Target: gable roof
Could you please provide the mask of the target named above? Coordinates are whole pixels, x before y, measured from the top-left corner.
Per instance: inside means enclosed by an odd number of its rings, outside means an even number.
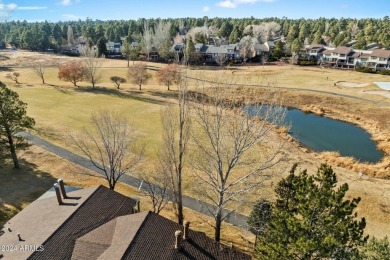
[[[189,230],[189,240],[182,240],[182,249],[177,251],[174,247],[176,230],[183,230],[183,227],[174,222],[156,214],[151,212],[143,212],[116,218],[85,235],[77,239],[71,259],[177,259],[250,259],[250,256],[222,245],[214,241],[202,233]]]
[[[76,240],[75,246],[72,255],[72,259],[121,259],[123,255],[133,240],[149,212],[143,212],[141,213],[134,214],[118,217],[110,221],[81,237]]]
[[[389,59],[390,57],[390,50],[378,49],[374,49],[376,50],[373,50],[370,56],[380,57],[381,58],[385,58]]]
[[[345,55],[349,54],[352,50],[352,48],[351,47],[340,46],[336,47],[333,51],[333,53],[341,54],[345,54]]]
[[[123,259],[232,259],[236,260],[243,259],[252,259],[249,255],[243,253],[228,247],[224,246],[208,237],[203,233],[189,230],[189,238],[186,240],[182,240],[182,247],[179,251],[174,248],[175,240],[175,231],[179,230],[183,230],[183,227],[172,221],[156,214],[149,212],[145,217],[145,219],[133,240],[123,256]]]
[[[319,49],[324,49],[324,46],[320,44],[313,44],[309,45],[306,49],[306,50]]]
[[[68,193],[69,199],[63,199],[65,205],[59,205],[56,197],[43,198],[35,201],[11,219],[4,227],[4,234],[0,236],[0,244],[5,245],[14,245],[19,248],[26,246],[34,245],[38,247],[42,244],[44,251],[25,250],[21,250],[6,252],[2,253],[5,258],[18,259],[66,259],[70,258],[73,250],[74,244],[77,238],[118,216],[124,215],[132,213],[136,201],[102,186],[78,190]],[[17,233],[20,233],[22,241],[18,240]]]

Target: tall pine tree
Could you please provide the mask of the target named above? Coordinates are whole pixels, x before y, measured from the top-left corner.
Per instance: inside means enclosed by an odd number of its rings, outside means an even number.
[[[337,187],[337,178],[331,167],[323,163],[319,168],[316,175],[308,175],[306,170],[295,176],[295,166],[287,178],[280,181],[275,190],[277,197],[272,209],[271,219],[263,236],[259,236],[256,250],[260,259],[347,259],[358,255],[358,247],[363,244],[369,238],[362,235],[366,224],[365,219],[356,220],[357,216],[355,210],[360,199],[344,200],[345,195],[348,190],[348,184],[344,184]]]

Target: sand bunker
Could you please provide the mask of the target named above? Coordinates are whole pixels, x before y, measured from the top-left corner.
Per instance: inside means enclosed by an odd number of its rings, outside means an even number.
[[[339,81],[335,83],[339,86],[346,87],[358,88],[365,87],[371,84],[369,83],[361,83],[349,82],[343,81]]]
[[[384,91],[378,90],[379,91],[375,90],[368,90],[366,91],[362,91],[362,93],[367,94],[381,95],[382,96],[388,98],[390,98],[390,91],[388,91],[382,90]]]
[[[377,86],[385,90],[390,90],[390,82],[374,82]]]

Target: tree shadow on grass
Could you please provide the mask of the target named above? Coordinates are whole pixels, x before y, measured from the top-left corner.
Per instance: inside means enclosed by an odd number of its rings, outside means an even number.
[[[52,87],[56,90],[62,93],[66,94],[70,94],[72,93],[68,90],[53,84],[47,84],[47,85]]]
[[[0,226],[13,216],[24,208],[28,204],[29,204],[38,198],[44,193],[51,188],[56,181],[49,173],[39,170],[37,165],[31,163],[22,159],[18,159],[21,166],[20,170],[12,168],[12,163],[8,163],[4,166],[1,167],[0,182]]]
[[[120,98],[131,99],[139,101],[146,102],[154,104],[165,104],[165,102],[160,100],[155,99],[143,96],[142,97],[143,93],[141,92],[135,92],[133,91],[129,92],[125,92],[117,89],[100,87],[91,88],[93,87],[90,87],[86,88],[78,88],[74,90],[77,92],[84,93],[99,94],[110,95],[115,96]]]
[[[150,91],[147,93],[153,96],[156,96],[164,98],[168,98],[173,99],[171,98],[177,99],[178,97],[178,92],[176,90],[173,90],[165,92],[159,91]]]

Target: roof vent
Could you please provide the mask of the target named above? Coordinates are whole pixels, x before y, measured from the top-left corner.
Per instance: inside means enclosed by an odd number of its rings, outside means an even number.
[[[54,185],[56,195],[58,202],[59,205],[62,205],[63,204],[62,199],[60,193],[59,186],[56,182]]]
[[[60,188],[62,195],[63,199],[69,198],[68,197],[65,190],[64,183],[62,179],[58,179],[58,181],[57,181],[60,187]]]
[[[185,221],[184,224],[184,232],[183,239],[186,240],[189,238],[189,227],[190,223],[189,221]]]
[[[177,230],[175,233],[176,242],[175,243],[175,248],[176,250],[180,250],[181,248],[182,232],[183,231]]]

